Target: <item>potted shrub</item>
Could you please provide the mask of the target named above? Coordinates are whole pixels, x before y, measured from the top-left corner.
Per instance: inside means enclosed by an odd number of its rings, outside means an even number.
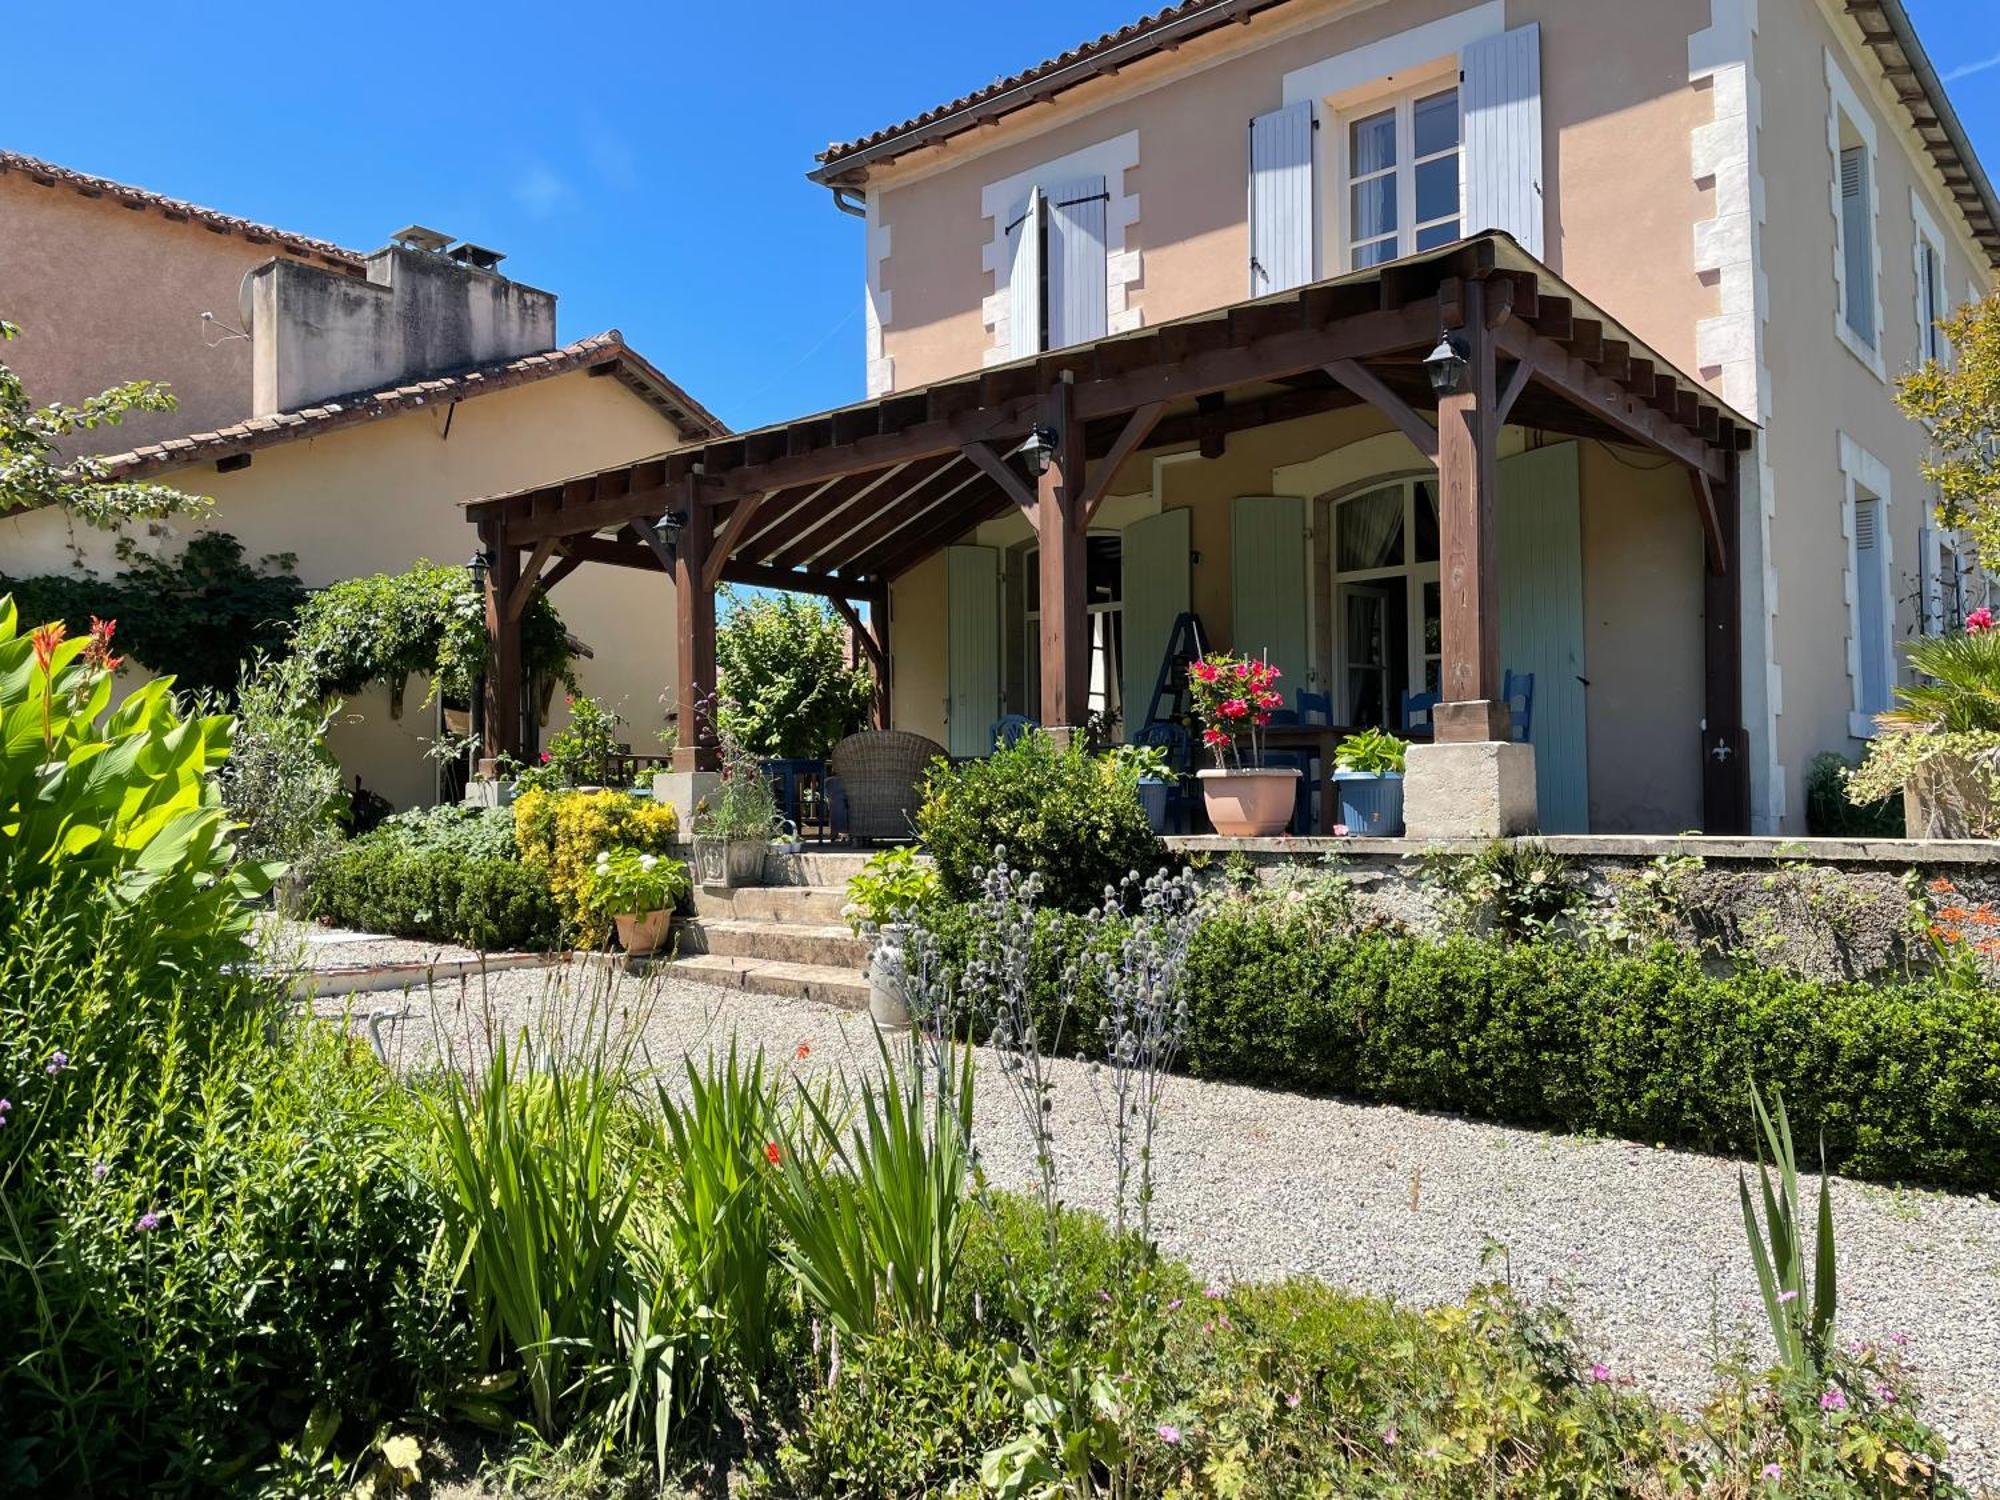
[[[1406,741],[1373,727],[1347,737],[1336,746],[1334,780],[1338,790],[1341,825],[1354,834],[1394,838],[1404,833],[1403,782]]]
[[[698,878],[703,885],[729,887],[752,886],[763,882],[766,857],[779,827],[775,795],[759,760],[745,751],[735,736],[719,725],[716,731],[720,754],[720,783],[713,795],[697,803],[692,828]]]
[[[599,852],[589,872],[584,894],[585,909],[597,918],[614,920],[621,946],[630,954],[648,954],[660,949],[666,943],[676,905],[692,891],[687,866],[679,860],[626,846]]]
[[[1298,769],[1262,767],[1262,728],[1270,722],[1271,712],[1283,705],[1283,695],[1275,686],[1282,673],[1269,662],[1213,653],[1190,664],[1189,685],[1194,705],[1203,725],[1202,743],[1215,756],[1216,766],[1198,771],[1206,812],[1217,834],[1264,838],[1283,832],[1292,818],[1297,796]],[[1248,740],[1247,760],[1238,739]]]
[[[1168,799],[1172,775],[1165,748],[1158,745],[1124,745],[1114,746],[1109,757],[1122,768],[1136,775],[1140,802],[1145,811],[1149,825],[1155,834],[1167,833]]]
[[[907,970],[905,947],[913,918],[941,897],[941,886],[934,866],[907,844],[875,853],[848,883],[849,901],[844,912],[857,936],[873,936],[874,942],[867,971],[870,982],[869,1013],[879,1026],[902,1029],[910,1024],[904,982]]]
[[[1861,805],[1901,792],[1908,836],[1936,838],[2000,838],[2000,634],[1991,611],[1982,607],[1967,617],[1963,632],[1923,638],[1907,645],[1907,659],[1920,680],[1896,689],[1898,706],[1876,717],[1879,735],[1871,742],[1863,765],[1846,780],[1849,799]]]

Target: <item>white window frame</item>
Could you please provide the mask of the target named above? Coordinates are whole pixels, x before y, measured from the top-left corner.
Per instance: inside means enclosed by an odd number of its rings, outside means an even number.
[[[1330,603],[1332,660],[1327,674],[1337,717],[1345,714],[1351,698],[1344,603],[1346,586],[1398,580],[1405,580],[1406,692],[1428,692],[1426,665],[1436,658],[1442,678],[1442,653],[1427,652],[1424,632],[1426,584],[1440,584],[1440,609],[1442,613],[1441,560],[1422,562],[1414,560],[1419,485],[1438,486],[1434,472],[1415,471],[1360,481],[1321,497],[1326,535],[1326,567],[1332,595]],[[1339,510],[1348,503],[1390,488],[1401,491],[1403,555],[1402,562],[1375,568],[1342,570],[1339,566]],[[1383,704],[1389,732],[1401,732],[1401,699]]]
[[[1463,238],[1466,177],[1464,151],[1463,83],[1454,70],[1344,105],[1336,113],[1334,222],[1339,226],[1333,274],[1343,274],[1352,268],[1352,255],[1355,247],[1351,189],[1354,184],[1351,125],[1391,110],[1395,115],[1396,161],[1390,170],[1396,181],[1395,259],[1416,253],[1416,237],[1421,229],[1456,220]],[[1457,199],[1452,216],[1435,218],[1421,225],[1415,221],[1417,167],[1449,155],[1457,157]],[[1452,151],[1433,153],[1419,161],[1415,156],[1414,109],[1417,102],[1450,91],[1459,120]],[[1376,235],[1368,243],[1386,240],[1388,236]]]
[[[1911,205],[1913,228],[1913,300],[1917,339],[1913,368],[1919,368],[1932,359],[1949,368],[1955,360],[1950,340],[1934,324],[1950,315],[1953,310],[1945,284],[1949,269],[1945,237],[1916,189],[1911,189]],[[1935,259],[1935,273],[1928,281],[1936,299],[1935,310],[1925,308],[1924,297],[1926,287],[1925,256],[1927,249]]]
[[[1884,332],[1880,291],[1881,274],[1880,193],[1879,150],[1875,123],[1830,49],[1825,51],[1825,69],[1829,95],[1827,137],[1831,163],[1829,191],[1834,228],[1833,263],[1836,295],[1833,315],[1836,337],[1866,367],[1886,384],[1887,370],[1882,351]],[[1867,220],[1870,235],[1869,286],[1858,288],[1847,287],[1846,233],[1841,190],[1841,162],[1844,135],[1843,122],[1864,149],[1867,166]],[[1848,310],[1854,297],[1869,298],[1875,338],[1871,346],[1850,325]]]
[[[1867,740],[1878,734],[1873,711],[1864,702],[1859,561],[1856,540],[1856,508],[1860,499],[1873,499],[1878,505],[1878,549],[1882,603],[1881,662],[1891,695],[1897,682],[1891,478],[1888,467],[1843,432],[1839,436],[1840,468],[1842,475],[1842,523],[1846,553],[1843,585],[1848,621],[1846,652],[1850,689],[1849,733],[1852,738]]]

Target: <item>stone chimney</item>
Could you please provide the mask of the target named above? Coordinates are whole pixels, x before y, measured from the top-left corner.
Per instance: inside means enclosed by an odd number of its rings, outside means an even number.
[[[366,277],[277,258],[247,272],[240,294],[242,320],[253,341],[253,415],[299,410],[336,397],[392,387],[555,348],[555,295],[507,279],[496,270],[501,254],[469,243],[448,251],[452,238],[412,225],[366,259]]]

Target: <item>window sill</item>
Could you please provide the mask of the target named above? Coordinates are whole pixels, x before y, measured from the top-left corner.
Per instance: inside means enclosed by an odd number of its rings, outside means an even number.
[[[1842,345],[1879,380],[1886,384],[1888,379],[1884,362],[1879,347],[1870,347],[1853,331],[1842,312],[1835,310],[1835,331]]]

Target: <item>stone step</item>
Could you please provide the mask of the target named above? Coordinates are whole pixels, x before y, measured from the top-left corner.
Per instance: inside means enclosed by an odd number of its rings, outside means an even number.
[[[870,944],[854,935],[846,925],[762,921],[699,915],[680,924],[680,943],[682,952],[746,957],[785,963],[801,963],[859,971],[869,958]]]
[[[809,848],[798,854],[771,854],[765,861],[765,880],[768,886],[798,886],[821,887],[843,886],[858,872],[871,856],[865,853],[820,851]]]
[[[735,919],[790,924],[845,926],[843,913],[848,901],[846,887],[837,885],[812,885],[804,886],[769,886],[734,888],[698,886],[692,898],[696,915],[703,918]]]
[[[869,998],[869,984],[865,977],[850,969],[820,965],[769,961],[741,956],[714,954],[689,954],[657,965],[658,971],[670,975],[681,975],[699,982],[771,996],[812,1000],[852,1010],[866,1010]]]

